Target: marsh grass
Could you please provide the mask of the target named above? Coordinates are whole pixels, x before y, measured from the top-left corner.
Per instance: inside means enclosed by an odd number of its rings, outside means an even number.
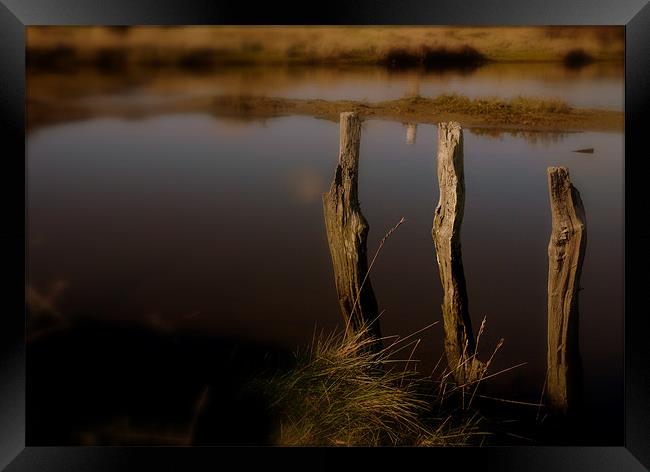
[[[406,356],[420,342],[410,336],[402,339],[394,337],[387,347],[378,352],[368,349],[368,325],[356,332],[319,335],[305,352],[298,353],[295,367],[287,371],[256,380],[254,388],[263,390],[269,398],[270,408],[277,420],[277,427],[272,442],[277,445],[294,446],[439,446],[479,444],[486,433],[480,430],[482,417],[468,406],[464,407],[456,402],[460,389],[445,378],[437,381],[421,376],[414,367],[416,361]]]
[[[573,111],[571,107],[564,101],[557,99],[541,99],[521,96],[510,99],[505,99],[497,97],[479,98],[474,99],[458,94],[445,94],[437,97],[431,100],[431,105],[442,111],[446,111],[471,115],[489,115],[496,116],[500,115],[515,116],[530,114],[567,114]],[[413,99],[417,101],[419,97]]]
[[[476,405],[484,396],[480,393],[482,382],[524,365],[519,364],[498,372],[488,373],[493,360],[503,343],[502,339],[485,364],[485,368],[477,379],[464,385],[453,383],[453,372],[463,366],[445,367],[436,375],[439,366],[444,364],[442,357],[430,376],[425,376],[417,371],[413,354],[420,341],[414,337],[434,324],[403,338],[395,336],[384,338],[384,342],[391,340],[385,348],[378,352],[370,350],[367,326],[354,333],[337,333],[315,337],[309,348],[296,354],[296,365],[286,371],[256,378],[249,386],[267,397],[271,412],[276,419],[276,427],[271,442],[276,445],[291,446],[472,446],[481,445],[492,435],[489,431],[489,420],[483,417]],[[485,318],[479,331],[478,342],[485,327]]]

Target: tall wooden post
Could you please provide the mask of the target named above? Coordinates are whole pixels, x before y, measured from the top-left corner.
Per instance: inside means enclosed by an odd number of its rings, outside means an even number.
[[[587,238],[585,212],[579,192],[571,183],[568,170],[564,167],[549,167],[547,171],[552,221],[552,227],[548,250],[549,263],[548,276],[548,328],[547,377],[545,393],[546,401],[552,411],[562,414],[569,413],[578,400],[582,379],[578,329],[578,291]]]
[[[336,286],[341,310],[348,327],[356,331],[363,325],[369,326],[369,334],[377,339],[381,337],[379,327],[378,314],[378,306],[368,274],[367,249],[367,237],[369,226],[361,211],[358,196],[358,174],[361,122],[356,112],[345,112],[340,114],[340,151],[334,179],[329,191],[323,195],[324,216],[328,242],[333,266]]]
[[[449,367],[458,383],[463,384],[477,379],[483,364],[476,359],[475,352],[476,348],[469,314],[466,284],[462,260],[460,233],[463,216],[465,195],[463,157],[463,135],[459,122],[439,123],[438,128],[439,135],[437,161],[437,173],[440,195],[433,222],[432,236],[435,245],[437,262],[443,290],[442,312],[445,336],[445,351]]]

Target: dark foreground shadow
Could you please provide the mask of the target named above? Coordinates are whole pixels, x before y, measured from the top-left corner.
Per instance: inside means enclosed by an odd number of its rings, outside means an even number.
[[[27,348],[27,444],[31,446],[102,445],[265,445],[274,427],[263,395],[247,387],[248,381],[259,373],[289,367],[292,357],[290,352],[254,344],[204,336],[161,334],[141,327],[95,322],[83,322],[32,343]]]

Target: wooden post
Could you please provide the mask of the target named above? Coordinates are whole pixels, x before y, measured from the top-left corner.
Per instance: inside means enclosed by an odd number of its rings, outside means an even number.
[[[378,314],[378,306],[368,274],[367,249],[367,237],[369,226],[361,211],[358,196],[358,172],[361,123],[359,116],[353,112],[345,112],[340,114],[340,150],[334,180],[329,191],[323,195],[324,216],[328,242],[331,255],[340,307],[346,322],[346,327],[356,331],[363,325],[369,326],[369,334],[377,339],[381,337],[379,327]]]
[[[468,308],[468,301],[461,249],[460,232],[464,209],[465,190],[464,185],[463,152],[463,135],[459,122],[439,123],[438,128],[439,133],[437,161],[437,174],[440,192],[440,197],[434,216],[432,234],[443,293],[442,311],[445,337],[445,351],[449,367],[458,383],[462,384],[478,379],[483,365],[475,356],[476,348]]]
[[[586,245],[586,224],[584,208],[579,192],[571,183],[568,170],[564,167],[549,167],[547,171],[552,219],[552,227],[548,250],[549,263],[548,276],[548,328],[547,377],[545,393],[547,404],[553,412],[563,414],[569,413],[578,399],[582,381],[578,331],[578,298],[579,282]]]

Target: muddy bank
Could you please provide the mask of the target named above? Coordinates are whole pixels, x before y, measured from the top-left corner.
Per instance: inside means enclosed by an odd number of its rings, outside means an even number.
[[[42,126],[63,122],[84,120],[99,117],[111,117],[125,119],[142,119],[163,114],[188,113],[207,113],[214,116],[245,120],[261,120],[284,116],[299,115],[337,121],[340,113],[346,111],[355,111],[364,119],[378,119],[412,123],[436,123],[442,121],[458,121],[466,128],[489,128],[495,130],[526,131],[624,131],[624,113],[616,111],[575,108],[557,100],[544,100],[529,98],[519,98],[504,100],[495,98],[473,99],[458,95],[443,95],[435,98],[415,97],[373,103],[349,100],[291,99],[255,96],[232,96],[204,97],[181,100],[162,100],[144,105],[120,102],[99,104],[86,102],[30,101],[28,105],[28,129],[32,130]]]

